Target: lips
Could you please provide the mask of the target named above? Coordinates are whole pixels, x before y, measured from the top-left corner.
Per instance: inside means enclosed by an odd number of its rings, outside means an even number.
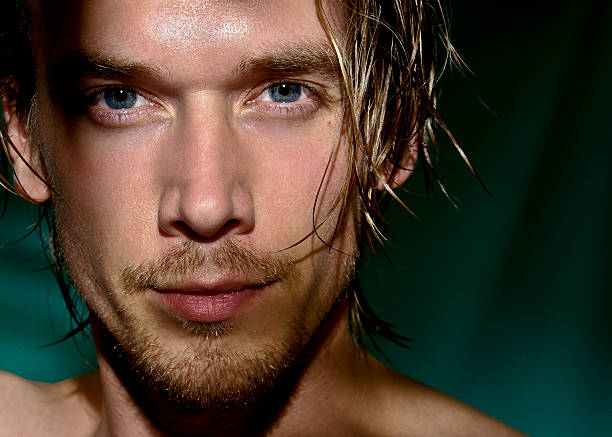
[[[195,283],[184,283],[161,288],[151,288],[155,296],[162,306],[178,317],[195,322],[208,323],[220,322],[236,316],[241,309],[245,306],[269,284],[259,284],[224,281],[225,282],[203,284]]]

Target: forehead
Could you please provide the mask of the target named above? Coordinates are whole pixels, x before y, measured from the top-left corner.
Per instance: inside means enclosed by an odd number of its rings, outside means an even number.
[[[238,52],[246,52],[302,43],[329,45],[328,39],[318,18],[315,0],[65,0],[61,1],[35,0],[33,7],[34,39],[35,51],[43,51],[45,57],[53,58],[69,50],[85,50],[100,53],[111,53],[116,56],[147,61],[154,59],[165,64],[180,63],[183,69],[193,66],[198,69],[224,62]],[[323,1],[326,16],[339,17],[336,1]],[[198,66],[190,56],[205,57]]]

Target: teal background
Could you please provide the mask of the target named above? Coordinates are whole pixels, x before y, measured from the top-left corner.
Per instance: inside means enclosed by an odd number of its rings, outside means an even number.
[[[612,65],[612,9],[609,2],[512,2],[471,1],[452,4],[453,41],[476,75],[467,80],[453,71],[445,81],[439,110],[494,195],[485,194],[444,141],[440,172],[461,204],[458,212],[441,195],[426,198],[405,193],[403,198],[419,216],[418,221],[393,204],[388,211],[393,233],[387,247],[393,266],[382,256],[365,258],[362,276],[373,304],[404,334],[414,339],[410,351],[386,344],[385,349],[397,369],[458,398],[533,436],[606,436],[612,434],[612,344],[610,251],[612,247],[612,178],[608,169],[612,156],[609,137]],[[37,380],[54,381],[90,370],[80,355],[93,359],[92,345],[82,340],[42,348],[68,331],[67,317],[49,271],[34,270],[45,265],[36,237],[0,247],[0,368]],[[16,238],[36,216],[32,209],[16,199],[0,226],[0,241]],[[417,173],[406,188],[422,193],[423,189]]]

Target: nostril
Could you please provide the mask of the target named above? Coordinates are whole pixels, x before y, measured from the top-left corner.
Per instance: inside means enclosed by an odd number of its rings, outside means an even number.
[[[212,242],[230,234],[247,234],[253,229],[255,220],[254,205],[250,193],[226,173],[220,173],[219,177],[213,180],[190,177],[185,180],[179,180],[180,184],[173,184],[166,188],[161,198],[158,211],[158,222],[160,231],[169,236],[182,236],[195,241]],[[225,182],[222,177],[229,178]]]
[[[176,221],[173,223],[173,227],[181,233],[185,235],[187,235],[191,237],[197,233],[185,222],[183,221]]]
[[[187,222],[179,220],[175,221],[172,225],[177,232],[194,241],[209,242],[222,237],[240,226],[240,221],[236,219],[230,219],[223,224],[220,228],[216,229],[214,233],[203,233],[202,230],[197,230],[190,226]]]
[[[230,219],[225,223],[224,230],[226,232],[228,232],[236,228],[240,225],[240,221],[236,219]]]

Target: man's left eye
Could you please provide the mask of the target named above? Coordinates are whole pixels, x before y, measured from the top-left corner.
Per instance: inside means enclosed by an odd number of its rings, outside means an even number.
[[[276,103],[290,103],[298,101],[300,98],[308,95],[308,89],[305,87],[297,83],[278,83],[267,88],[261,96],[261,101],[270,101]]]

